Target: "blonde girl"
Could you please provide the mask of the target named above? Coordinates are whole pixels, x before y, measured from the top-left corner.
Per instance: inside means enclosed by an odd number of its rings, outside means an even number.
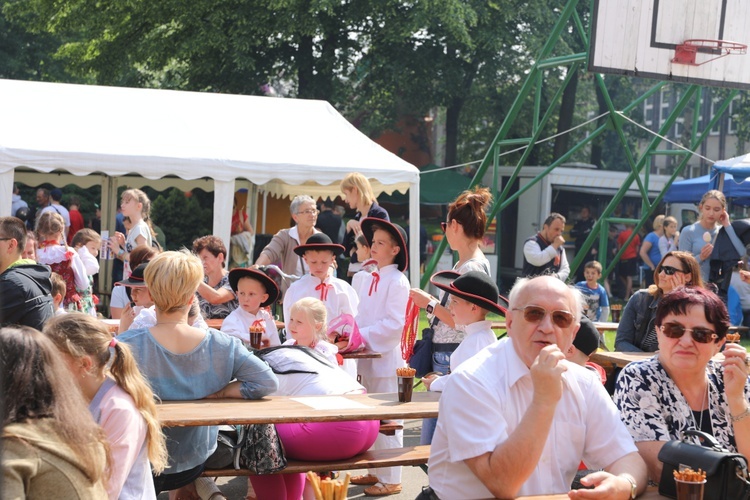
[[[132,226],[127,232],[127,236],[117,232],[114,238],[110,239],[109,246],[116,257],[125,263],[123,278],[129,278],[131,270],[129,263],[129,254],[138,245],[152,246],[154,236],[150,220],[150,200],[144,192],[138,189],[128,189],[121,194],[121,209],[123,216],[130,219]]]
[[[696,259],[700,265],[703,281],[709,281],[710,263],[711,257],[719,228],[723,227],[739,256],[745,254],[744,246],[731,225],[730,217],[726,210],[727,204],[724,194],[717,190],[711,190],[704,194],[698,206],[700,214],[697,222],[686,227],[679,236],[679,250],[690,252]]]
[[[74,236],[71,241],[71,245],[76,251],[84,264],[88,278],[89,283],[86,290],[81,293],[83,305],[83,312],[96,318],[96,301],[93,294],[93,276],[99,272],[99,262],[97,258],[101,244],[101,236],[95,230],[88,228],[81,228]]]
[[[62,276],[66,283],[66,293],[62,303],[65,310],[72,311],[84,311],[84,303],[81,296],[89,288],[89,280],[84,263],[76,251],[65,244],[64,233],[65,228],[63,216],[55,212],[47,212],[42,214],[37,223],[36,230],[39,246],[36,257],[38,263],[48,265],[52,271]]]
[[[364,175],[355,172],[346,175],[340,184],[340,188],[349,207],[357,211],[353,219],[348,222],[346,226],[346,234],[344,239],[345,253],[349,255],[353,264],[357,263],[355,239],[361,233],[359,221],[365,217],[372,217],[390,221],[388,212],[378,204],[369,181]],[[353,272],[359,270],[358,266],[354,266]]]
[[[312,348],[321,354],[335,365],[339,364],[336,356],[338,349],[328,341],[326,334],[327,318],[327,312],[325,304],[317,298],[306,297],[299,300],[293,304],[290,310],[290,318],[286,325],[287,332],[292,338],[287,340],[283,345],[298,345]]]
[[[107,490],[110,499],[125,498],[156,499],[151,469],[158,475],[164,468],[167,462],[166,443],[157,418],[153,392],[139,370],[128,346],[119,342],[111,336],[104,324],[91,317],[76,312],[47,321],[43,332],[55,345],[62,354],[89,404],[89,410],[97,423],[102,427],[109,440],[113,466],[109,471]]]

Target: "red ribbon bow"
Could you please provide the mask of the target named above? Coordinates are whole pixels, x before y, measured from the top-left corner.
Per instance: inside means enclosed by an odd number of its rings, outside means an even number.
[[[332,285],[321,282],[320,284],[315,287],[315,290],[318,290],[320,293],[320,300],[324,302],[326,301],[327,297],[328,291],[333,288]]]
[[[261,319],[257,319],[252,323],[251,327],[254,327],[258,326],[265,330],[266,326],[265,320]]]
[[[380,279],[380,275],[376,272],[372,272],[372,279],[368,294],[368,296],[371,296],[373,292],[373,288],[376,293],[377,293],[378,285]]]

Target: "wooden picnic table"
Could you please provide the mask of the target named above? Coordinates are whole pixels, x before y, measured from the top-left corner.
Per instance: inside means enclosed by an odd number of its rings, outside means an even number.
[[[611,351],[607,352],[603,351],[598,351],[591,354],[590,361],[600,365],[608,371],[614,368],[622,368],[631,362],[636,361],[640,361],[651,357],[655,354],[652,352],[625,352]]]
[[[549,495],[528,496],[518,497],[517,500],[566,500],[569,498],[567,494],[553,494]],[[658,487],[651,486],[637,499],[644,500],[657,500],[669,498],[659,495],[658,491]]]
[[[399,403],[397,393],[382,393],[335,396],[273,396],[255,400],[227,399],[207,399],[191,401],[165,401],[157,405],[157,413],[162,426],[173,427],[212,425],[228,425],[270,423],[317,422],[363,420],[385,420],[427,418],[438,417],[439,392],[414,392],[412,401],[408,403]]]

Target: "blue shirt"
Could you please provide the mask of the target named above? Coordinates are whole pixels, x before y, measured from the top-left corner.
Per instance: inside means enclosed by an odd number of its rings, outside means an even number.
[[[581,281],[576,284],[576,287],[582,292],[586,305],[585,315],[592,321],[604,321],[608,318],[600,319],[601,311],[601,307],[609,307],[608,296],[605,289],[601,284],[597,284],[597,289],[590,289],[585,281]]]
[[[648,252],[648,256],[654,266],[658,265],[661,259],[661,253],[659,247],[659,237],[656,233],[652,231],[644,238],[644,242],[650,242],[651,246]]]
[[[118,340],[130,346],[142,373],[149,381],[155,395],[162,400],[200,400],[222,389],[235,379],[241,382],[241,393],[244,399],[259,399],[278,390],[278,380],[267,365],[247,350],[238,339],[209,328],[203,341],[191,351],[183,354],[172,353],[159,344],[147,328],[127,331],[118,336]],[[191,469],[203,463],[216,448],[218,431],[216,426],[199,427],[178,427],[164,428],[169,456],[169,469],[165,470],[165,474],[173,474]]]

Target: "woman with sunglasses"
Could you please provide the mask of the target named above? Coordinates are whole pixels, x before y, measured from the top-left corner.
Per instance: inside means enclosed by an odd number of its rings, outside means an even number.
[[[492,199],[490,191],[486,188],[477,187],[472,190],[463,191],[448,207],[447,221],[440,224],[452,251],[458,252],[458,260],[452,270],[462,275],[470,271],[477,271],[491,275],[489,262],[480,247],[487,223],[486,211]],[[433,371],[443,376],[449,372],[451,355],[466,336],[465,328],[456,324],[446,304],[419,288],[411,288],[410,298],[417,307],[425,309],[434,332],[433,341]],[[422,428],[421,444],[431,444],[437,419],[424,419]],[[446,297],[442,291],[440,298]]]
[[[724,358],[721,362],[712,360],[724,345],[729,325],[728,311],[720,298],[712,292],[697,287],[683,287],[664,295],[657,308],[656,317],[659,353],[649,359],[628,364],[617,379],[614,400],[621,413],[621,417],[634,439],[641,455],[647,463],[651,480],[659,482],[663,464],[656,458],[665,441],[681,439],[684,431],[695,428],[711,435],[725,448],[750,458],[750,382],[748,378],[747,353],[740,344],[727,344],[723,351]]]
[[[681,286],[690,286],[703,287],[699,264],[689,252],[673,251],[665,254],[654,270],[654,284],[647,289],[638,290],[630,299],[623,310],[621,320],[618,326],[615,342],[615,350],[627,352],[653,352],[657,350],[658,346],[654,320],[656,309],[663,295]]]

